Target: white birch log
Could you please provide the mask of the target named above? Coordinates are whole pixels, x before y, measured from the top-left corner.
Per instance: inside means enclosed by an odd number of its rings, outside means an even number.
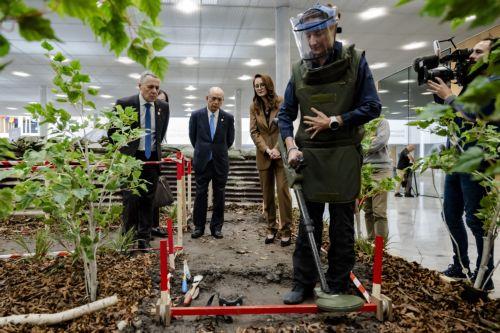
[[[118,297],[115,295],[102,299],[82,306],[61,312],[52,314],[35,314],[15,315],[4,317],[0,317],[0,327],[10,324],[19,324],[42,325],[52,325],[77,318],[82,316],[105,308],[113,305],[118,302]]]

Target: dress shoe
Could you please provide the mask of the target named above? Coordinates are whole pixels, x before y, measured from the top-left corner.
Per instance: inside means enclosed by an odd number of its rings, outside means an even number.
[[[290,305],[303,303],[307,297],[312,296],[313,292],[312,293],[312,288],[306,288],[303,286],[297,284],[293,286],[292,290],[284,295],[283,300],[284,304]]]
[[[151,246],[149,241],[145,240],[138,240],[138,248],[140,252],[146,253],[150,251]]]
[[[212,236],[217,239],[222,239],[223,237],[223,235],[221,231],[217,230],[213,232],[212,231]]]
[[[410,194],[406,194],[403,196],[408,197],[412,197],[413,199],[414,195]]]
[[[291,245],[291,237],[286,237],[288,238],[282,238],[281,240],[281,244],[280,242],[281,247],[285,247]]]
[[[202,236],[203,236],[204,233],[205,232],[199,229],[195,229],[191,235],[192,240],[193,239],[196,239]]]
[[[165,238],[168,236],[168,233],[163,229],[159,227],[155,227],[151,229],[151,235],[156,237]]]
[[[276,232],[272,233],[274,234],[268,234],[266,238],[265,239],[265,244],[270,244],[274,242],[276,236]]]
[[[398,192],[398,193],[395,194],[395,197],[402,197],[402,194]]]

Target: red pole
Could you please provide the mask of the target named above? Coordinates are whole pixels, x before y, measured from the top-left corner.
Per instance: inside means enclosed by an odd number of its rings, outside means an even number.
[[[297,305],[260,305],[238,306],[222,306],[188,307],[171,307],[171,315],[173,316],[216,315],[251,315],[274,314],[278,314],[307,313],[312,314],[320,312],[316,304],[301,304]],[[376,304],[370,303],[366,303],[356,312],[376,312],[377,308]]]
[[[179,163],[179,161],[177,161],[177,180],[181,180],[184,172],[182,171],[184,171],[182,159]]]
[[[374,257],[373,270],[373,285],[372,292],[375,296],[380,297],[380,293],[382,278],[382,266],[383,248],[383,244],[384,240],[382,236],[376,236],[375,241]]]
[[[173,222],[171,218],[169,216],[167,219],[167,223],[168,241],[168,249],[170,254],[174,253],[174,246],[173,227]]]
[[[167,244],[167,240],[163,239],[161,240],[160,241],[160,268],[161,280],[160,287],[161,291],[168,291],[168,261]]]

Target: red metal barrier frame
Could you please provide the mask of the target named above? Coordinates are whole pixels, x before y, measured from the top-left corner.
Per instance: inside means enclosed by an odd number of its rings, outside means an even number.
[[[315,314],[322,311],[314,304],[299,304],[297,305],[259,305],[237,306],[213,306],[191,307],[173,307],[170,309],[172,317],[191,316],[230,315],[255,315],[278,314]],[[365,303],[362,308],[355,312],[377,312],[377,306],[373,303]]]

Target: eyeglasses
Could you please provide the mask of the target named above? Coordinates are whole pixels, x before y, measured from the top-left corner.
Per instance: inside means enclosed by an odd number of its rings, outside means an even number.
[[[264,88],[266,88],[266,85],[263,83],[259,83],[261,84],[256,84],[254,85],[255,89]]]
[[[225,99],[222,97],[209,96],[210,101],[214,102],[216,101],[221,102]]]

